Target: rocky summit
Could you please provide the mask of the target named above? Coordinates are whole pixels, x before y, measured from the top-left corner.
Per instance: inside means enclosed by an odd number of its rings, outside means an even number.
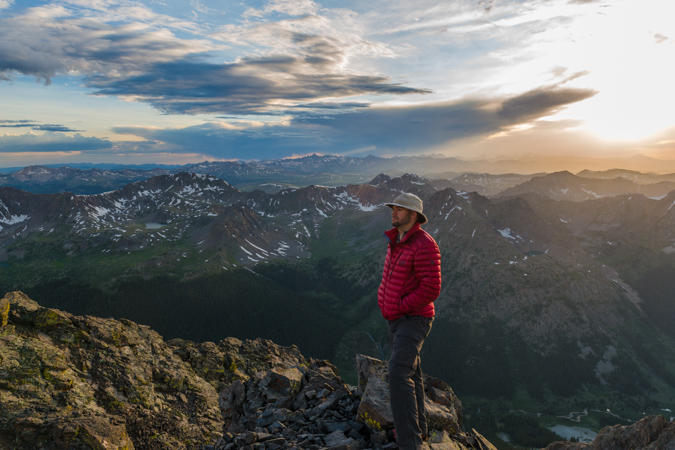
[[[41,306],[21,292],[9,292],[0,302],[0,449],[40,449],[256,449],[395,449],[388,401],[386,364],[371,358],[358,356],[358,386],[346,385],[331,362],[304,358],[295,346],[283,347],[262,339],[242,341],[230,337],[219,342],[196,343],[182,340],[164,341],[160,335],[148,327],[124,319],[118,320],[75,315]],[[475,430],[465,431],[462,422],[462,407],[451,388],[441,380],[426,377],[430,423],[433,428],[427,444],[431,450],[496,449]]]
[[[329,361],[304,358],[296,346],[284,347],[262,339],[241,341],[232,337],[214,342],[196,343],[178,339],[165,342],[160,335],[148,327],[130,321],[75,315],[41,306],[21,292],[10,292],[0,299],[0,448],[4,450],[51,449],[95,450],[170,449],[232,450],[331,449],[337,450],[396,449],[388,397],[386,362],[356,354],[357,386],[347,385]],[[497,450],[475,430],[464,429],[462,405],[449,386],[441,380],[426,375],[427,413],[431,430],[426,445],[430,450]],[[562,442],[551,444],[546,450],[666,450],[675,448],[675,424],[667,422],[662,416],[650,416],[630,426],[605,427],[591,444]]]

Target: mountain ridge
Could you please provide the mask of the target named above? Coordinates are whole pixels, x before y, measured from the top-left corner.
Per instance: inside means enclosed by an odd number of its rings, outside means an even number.
[[[623,177],[607,178],[594,178],[576,175],[566,171],[533,177],[529,180],[516,186],[505,189],[496,195],[505,197],[521,195],[534,192],[548,196],[555,200],[569,200],[580,201],[633,193],[645,195],[646,197],[658,199],[675,190],[675,181],[663,181],[647,184],[641,184]]]
[[[450,185],[458,189],[476,190],[483,195],[495,195],[505,189],[539,174],[557,172],[563,169],[587,178],[622,178],[644,184],[649,184],[660,181],[673,182],[675,177],[673,173],[660,175],[656,174],[675,170],[675,164],[665,161],[641,158],[651,163],[646,165],[635,165],[635,159],[627,159],[625,166],[651,173],[638,175],[632,171],[620,169],[612,162],[598,163],[591,159],[582,159],[586,164],[570,164],[571,159],[546,157],[531,155],[524,160],[500,160],[493,161],[469,160],[438,156],[397,156],[389,158],[370,156],[363,158],[315,154],[299,158],[255,161],[209,161],[181,166],[158,166],[152,169],[142,169],[138,166],[118,166],[106,164],[86,169],[64,166],[29,166],[10,173],[0,173],[0,186],[10,186],[38,193],[49,193],[69,191],[78,194],[95,194],[120,188],[128,183],[162,174],[185,172],[201,173],[215,176],[228,181],[243,190],[251,191],[257,189],[269,192],[276,192],[282,189],[319,185],[333,186],[364,183],[381,172],[396,177],[408,172],[439,180],[453,180]]]

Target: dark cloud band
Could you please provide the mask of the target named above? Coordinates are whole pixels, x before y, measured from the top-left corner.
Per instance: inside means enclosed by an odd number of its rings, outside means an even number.
[[[371,94],[428,94],[429,90],[412,88],[389,82],[386,77],[328,73],[321,73],[313,69],[308,61],[299,57],[281,56],[249,60],[236,64],[215,64],[201,63],[187,60],[154,65],[142,75],[120,79],[110,79],[99,76],[87,79],[89,86],[97,88],[96,95],[133,96],[149,103],[165,113],[178,114],[274,114],[280,109],[288,113],[288,107],[316,102],[311,108],[328,109],[327,104],[320,102],[326,98],[340,98]],[[342,103],[341,108],[350,107],[349,103]],[[356,103],[355,107],[363,107],[363,103]]]
[[[94,137],[86,137],[79,134],[72,136],[67,136],[60,133],[48,132],[41,135],[29,133],[17,136],[0,136],[0,153],[44,152],[58,152],[91,151],[113,148],[111,142],[107,140]]]
[[[0,120],[0,128],[29,128],[36,131],[66,132],[78,132],[83,130],[72,129],[63,125],[55,124],[39,124],[34,121],[30,120]]]
[[[293,120],[290,125],[267,125],[235,130],[226,128],[214,123],[180,129],[160,129],[137,127],[116,127],[114,132],[134,135],[145,139],[176,145],[176,151],[197,152],[217,158],[257,159],[272,158],[281,154],[316,152],[343,154],[418,154],[428,152],[462,139],[483,138],[519,124],[545,117],[569,104],[588,98],[594,93],[584,90],[551,88],[542,88],[507,99],[492,99],[488,98],[420,106],[367,108],[326,117],[310,116]]]

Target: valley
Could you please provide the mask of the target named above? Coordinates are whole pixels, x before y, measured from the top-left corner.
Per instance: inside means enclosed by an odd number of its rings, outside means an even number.
[[[672,300],[675,235],[675,195],[666,176],[648,187],[635,173],[589,174],[554,173],[531,176],[459,176],[443,179],[407,174],[378,174],[362,182],[364,174],[339,173],[336,179],[350,178],[355,182],[330,186],[309,185],[290,189],[242,190],[216,170],[231,167],[211,164],[193,168],[214,173],[181,172],[152,175],[97,194],[35,193],[14,187],[0,187],[0,285],[3,291],[21,290],[44,305],[83,315],[123,318],[151,326],[166,339],[178,337],[199,342],[262,337],[283,345],[297,345],[306,356],[330,359],[346,374],[352,373],[355,352],[381,358],[386,351],[386,330],[375,301],[385,246],[381,234],[390,227],[387,202],[401,191],[414,192],[424,199],[429,223],[425,228],[438,241],[443,258],[443,291],[437,302],[437,320],[422,355],[425,371],[448,382],[465,403],[468,424],[503,433],[506,418],[518,410],[540,413],[535,421],[548,427],[567,425],[596,430],[620,417],[631,421],[675,407],[675,337],[671,328],[675,306]],[[239,166],[239,171],[262,171],[261,167]],[[588,414],[565,418],[570,412],[586,410]]]

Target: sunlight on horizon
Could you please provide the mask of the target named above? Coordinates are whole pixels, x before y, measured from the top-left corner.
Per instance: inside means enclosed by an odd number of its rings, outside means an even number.
[[[578,20],[569,31],[576,37],[571,45],[561,45],[561,53],[556,53],[555,57],[561,60],[569,59],[570,67],[584,68],[588,73],[573,80],[568,84],[581,87],[595,86],[599,91],[596,96],[570,106],[555,117],[560,119],[573,118],[584,120],[584,127],[600,138],[611,141],[634,141],[649,137],[672,125],[675,121],[672,105],[675,101],[675,92],[671,87],[675,74],[675,59],[671,56],[675,50],[675,36],[664,36],[654,31],[667,27],[672,15],[659,8],[646,8],[644,4],[632,1],[610,4],[612,16],[607,18],[601,13]],[[675,14],[675,3],[660,4]]]

